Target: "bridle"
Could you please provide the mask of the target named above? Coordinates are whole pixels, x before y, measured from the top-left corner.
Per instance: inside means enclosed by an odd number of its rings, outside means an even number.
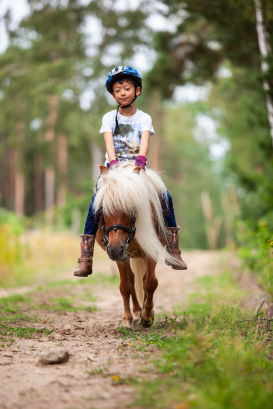
[[[135,215],[131,216],[130,226],[128,227],[124,225],[120,224],[114,224],[106,228],[104,219],[103,214],[101,211],[101,228],[103,235],[102,241],[104,246],[107,247],[109,243],[109,239],[108,236],[111,231],[114,230],[114,231],[121,230],[129,234],[125,243],[125,247],[127,247],[133,239],[135,235],[136,229],[135,225],[136,219]]]

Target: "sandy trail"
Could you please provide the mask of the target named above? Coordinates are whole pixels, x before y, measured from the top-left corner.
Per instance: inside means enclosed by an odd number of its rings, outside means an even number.
[[[121,324],[122,310],[122,300],[119,292],[118,285],[110,286],[100,284],[89,287],[92,294],[97,297],[96,305],[99,309],[95,312],[59,312],[47,311],[42,313],[38,311],[44,322],[37,326],[55,329],[52,334],[35,339],[18,339],[10,346],[0,352],[0,376],[1,380],[0,397],[0,409],[25,409],[119,409],[126,408],[134,399],[134,390],[129,384],[118,384],[113,381],[113,376],[118,376],[122,378],[148,376],[141,372],[141,368],[150,360],[146,353],[131,354],[130,344],[124,341],[115,329]],[[165,266],[157,267],[157,275],[159,282],[159,286],[155,294],[155,312],[171,312],[174,307],[182,303],[190,292],[194,291],[196,279],[202,276],[216,274],[222,269],[225,258],[221,252],[207,251],[193,251],[185,254],[185,258],[190,268],[186,271],[175,271]],[[41,351],[63,347],[71,354],[68,362],[63,364],[42,366],[37,364],[37,357]],[[94,274],[101,272],[110,272],[112,268],[107,261],[95,263]],[[73,291],[76,295],[82,286],[75,285],[64,289],[65,293]],[[49,288],[42,297],[51,297]],[[91,275],[87,280],[93,280]]]

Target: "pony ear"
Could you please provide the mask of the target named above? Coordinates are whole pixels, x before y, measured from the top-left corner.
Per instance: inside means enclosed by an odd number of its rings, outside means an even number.
[[[101,175],[104,174],[106,174],[108,172],[108,168],[104,166],[100,166],[100,169]]]

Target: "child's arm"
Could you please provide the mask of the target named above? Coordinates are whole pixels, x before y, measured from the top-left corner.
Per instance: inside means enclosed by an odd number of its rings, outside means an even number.
[[[140,147],[139,154],[140,155],[136,156],[135,166],[136,164],[135,171],[139,173],[141,169],[145,169],[147,162],[147,157],[146,157],[148,150],[150,134],[150,131],[148,130],[144,131],[143,131],[141,135],[141,142]]]
[[[109,162],[116,159],[116,157],[114,145],[112,134],[112,132],[104,132],[104,142],[105,140],[106,151],[108,155]]]
[[[143,131],[141,135],[141,142],[140,146],[139,155],[144,156],[146,157],[147,155],[149,143],[150,133],[150,131],[148,130],[144,131]]]

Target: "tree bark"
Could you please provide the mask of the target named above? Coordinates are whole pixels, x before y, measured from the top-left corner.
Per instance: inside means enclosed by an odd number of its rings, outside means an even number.
[[[43,210],[43,205],[44,197],[43,193],[44,183],[42,165],[42,158],[40,154],[37,154],[37,155],[34,160],[34,213],[39,212]]]
[[[53,146],[55,138],[55,126],[57,118],[57,113],[58,99],[57,95],[51,95],[49,99],[49,111],[46,123],[47,129],[45,135],[45,139],[48,144],[50,155],[48,159],[48,163],[45,170],[45,210],[50,210],[54,206],[55,202],[55,178],[54,159],[54,155]]]
[[[149,162],[149,167],[156,170],[161,170],[161,158],[163,142],[163,133],[164,111],[163,111],[161,98],[159,92],[156,90],[152,90],[151,93],[150,101],[152,101],[149,112],[150,112],[153,121],[153,125],[155,130],[155,135],[151,136],[149,144],[149,156],[148,154]]]
[[[23,168],[23,158],[22,151],[24,143],[25,137],[25,129],[23,121],[21,121],[16,124],[16,145],[14,149],[14,212],[18,215],[22,216],[25,212],[25,180]]]
[[[268,34],[264,22],[263,16],[262,5],[260,0],[254,0],[254,3],[256,15],[256,28],[258,40],[259,47],[261,56],[261,70],[265,77],[268,74],[269,70],[269,66],[268,59],[269,55],[272,51],[269,44],[268,39]],[[271,95],[272,95],[269,82],[264,78],[263,82],[263,86],[266,96],[266,103],[268,119],[270,127],[270,133],[272,141],[273,146],[273,103]]]
[[[57,140],[57,163],[59,182],[57,192],[57,205],[60,206],[66,206],[67,181],[68,159],[68,145],[67,138],[65,134],[59,134]]]
[[[204,191],[202,192],[201,193],[201,201],[205,222],[205,227],[208,243],[209,250],[210,249],[217,249],[219,235],[222,222],[222,218],[218,215],[214,215],[211,198],[210,197],[209,192],[205,191]]]
[[[91,158],[92,162],[91,169],[91,175],[93,182],[95,182],[100,174],[100,171],[99,166],[103,164],[104,160],[103,159],[103,155],[101,150],[99,146],[96,142],[97,141],[92,140],[91,143]]]

